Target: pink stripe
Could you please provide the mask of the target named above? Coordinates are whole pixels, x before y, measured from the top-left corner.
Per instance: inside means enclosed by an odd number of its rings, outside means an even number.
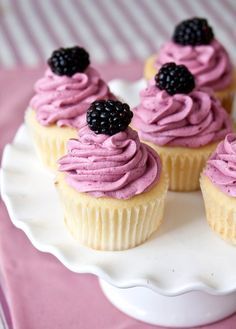
[[[117,39],[119,40],[121,44],[123,44],[128,53],[131,59],[132,58],[136,58],[137,56],[130,42],[125,36],[125,31],[116,24],[110,16],[110,14],[106,7],[105,3],[104,1],[101,1],[97,2],[93,2],[96,3],[97,8],[99,8],[101,13],[103,17],[111,28]],[[112,44],[112,39],[111,42]]]
[[[21,7],[19,4],[18,0],[11,0],[12,4],[12,6],[14,9],[16,15],[23,29],[23,31],[25,35],[28,39],[30,43],[33,47],[37,55],[39,55],[40,59],[42,60],[44,57],[42,52],[41,47],[38,43],[27,22],[27,17],[25,17]]]
[[[110,49],[110,44],[107,44],[106,41],[103,36],[98,27],[87,13],[83,6],[83,5],[76,1],[73,1],[77,11],[84,17],[91,30],[91,31],[94,36],[102,46],[104,48],[108,55],[109,59],[114,59],[113,56],[113,55]],[[93,49],[89,49],[89,51],[92,55],[92,53],[96,54],[96,51],[93,51]]]
[[[22,64],[22,59],[19,53],[18,48],[17,48],[15,43],[7,26],[5,22],[4,16],[0,18],[0,27],[5,38],[6,38],[11,49],[11,52],[15,60],[15,63],[18,64]]]
[[[54,49],[61,46],[61,42],[54,31],[49,24],[47,19],[44,14],[40,4],[42,2],[39,0],[31,1],[33,10],[35,11],[38,18],[41,22],[42,25],[44,26],[47,33],[51,38],[53,42],[52,48],[54,48]]]
[[[153,44],[153,40],[152,36],[147,36],[146,35],[143,31],[142,27],[141,29],[139,22],[138,24],[135,19],[126,7],[126,6],[123,1],[117,1],[116,4],[121,10],[126,19],[131,25],[133,29],[142,39],[144,43],[148,44],[148,45],[152,52],[153,50],[154,52],[155,48]],[[150,37],[150,39],[148,38]]]
[[[153,35],[153,37],[154,41],[156,37],[160,39],[160,35],[162,35],[161,40],[162,38],[162,41],[168,38],[169,37],[169,33],[167,29],[159,22],[158,18],[146,5],[146,1],[140,1],[136,4],[139,5],[147,18],[149,19],[152,24],[153,24],[157,31],[157,36]],[[159,1],[158,4],[160,3]]]

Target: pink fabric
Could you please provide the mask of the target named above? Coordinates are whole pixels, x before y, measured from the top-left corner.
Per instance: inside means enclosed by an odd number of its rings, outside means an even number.
[[[81,275],[70,272],[53,256],[39,252],[32,245],[23,232],[15,228],[11,223],[4,205],[1,200],[0,207],[0,266],[4,281],[4,285],[8,300],[14,329],[92,329],[143,329],[160,328],[139,322],[123,314],[108,302],[101,291],[96,278],[91,275]],[[29,70],[19,69],[9,72],[0,71],[0,105],[1,109],[0,122],[0,145],[1,151],[5,143],[10,142],[18,126],[22,123],[24,110],[32,92],[32,84],[41,73],[43,69]],[[108,79],[115,77],[125,77],[139,78],[141,74],[141,65],[133,64],[125,67],[112,66],[110,71],[110,66],[101,73]],[[232,329],[236,327],[236,315],[210,326],[201,327],[203,329]]]

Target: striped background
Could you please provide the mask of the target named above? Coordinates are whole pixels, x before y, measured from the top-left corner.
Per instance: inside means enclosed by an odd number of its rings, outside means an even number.
[[[175,23],[184,18],[195,15],[207,17],[214,28],[216,37],[223,42],[233,56],[236,52],[236,0],[231,0],[0,0],[0,67],[12,67],[19,64],[34,66],[48,58],[52,50],[60,46],[70,46],[76,44],[84,45],[89,51],[93,60],[99,63],[110,61],[116,61],[122,63],[135,59],[143,59],[156,50],[162,42],[171,36]]]

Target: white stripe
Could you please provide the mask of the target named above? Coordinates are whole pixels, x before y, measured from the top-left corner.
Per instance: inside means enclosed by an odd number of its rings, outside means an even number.
[[[60,17],[56,11],[56,8],[54,8],[51,1],[47,0],[42,0],[44,1],[38,1],[38,6],[39,4],[42,9],[45,17],[46,20],[47,18],[48,23],[51,27],[51,28],[57,36],[60,41],[60,46],[64,46],[66,47],[73,46],[77,42],[72,37],[65,23]]]
[[[70,1],[65,2],[67,1],[62,0],[61,5],[63,9],[65,14],[73,25],[75,30],[77,32],[79,39],[81,39],[84,44],[88,47],[88,51],[96,54],[95,58],[98,63],[106,62],[108,58],[106,54],[106,51],[96,39],[93,34],[91,28],[90,30],[89,24],[85,21],[83,17],[74,6],[74,4]],[[78,26],[79,23],[79,28]]]
[[[135,0],[128,0],[130,1],[123,0],[123,3],[136,22],[136,23],[140,25],[142,30],[146,37],[147,38],[153,43],[153,48],[158,48],[162,42],[164,38],[160,35],[159,34],[157,40],[153,37],[158,34],[158,32],[156,28],[147,18],[139,7],[139,2]]]
[[[0,31],[0,43],[1,47],[0,52],[0,62],[7,68],[9,68],[16,64],[15,62],[15,58],[14,57],[11,49],[7,39],[6,39],[4,35],[1,31],[1,28]]]
[[[32,33],[33,33],[34,37],[41,48],[43,54],[45,58],[48,58],[51,53],[54,48],[55,50],[55,45],[52,39],[49,34],[41,23],[33,7],[32,8],[32,4],[31,0],[17,0],[22,9],[22,11],[25,20],[28,25],[28,28],[31,29]]]
[[[117,6],[115,1],[107,1],[101,0],[104,1],[104,6],[106,6],[109,13],[112,18],[117,25],[123,33],[125,38],[130,42],[137,57],[141,58],[145,58],[149,55],[151,51],[149,47],[146,43],[145,40],[141,39],[134,29],[133,28],[127,21],[122,12]]]
[[[111,51],[113,56],[117,61],[121,62],[125,62],[130,59],[129,58],[129,54],[126,48],[117,37],[112,28],[106,21],[106,17],[102,15],[101,11],[99,9],[96,5],[96,2],[92,0],[85,0],[87,1],[83,1],[83,6],[90,18],[97,25],[97,29],[99,33],[105,41],[107,45],[107,47],[110,47],[110,51]],[[93,18],[96,17],[96,19]]]
[[[22,59],[23,63],[32,66],[38,63],[38,58],[39,58],[31,44],[27,38],[25,34],[24,30],[21,25],[15,12],[10,0],[3,0],[4,6],[8,7],[8,11],[5,11],[5,15],[4,17],[7,27],[8,30],[12,37],[17,48],[19,54]]]

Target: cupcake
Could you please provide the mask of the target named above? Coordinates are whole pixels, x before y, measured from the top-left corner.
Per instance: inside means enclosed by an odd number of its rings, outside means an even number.
[[[160,49],[157,55],[154,55],[147,60],[144,71],[144,76],[148,79],[152,78],[155,75],[162,65],[168,62],[173,62],[187,66],[187,67],[195,77],[196,83],[199,87],[209,87],[213,89],[217,98],[221,101],[224,108],[230,113],[232,109],[233,100],[236,86],[236,75],[234,72],[233,67],[228,54],[223,46],[214,36],[213,30],[208,24],[207,20],[202,18],[192,18],[181,22],[176,27],[171,41],[166,42]]]
[[[225,137],[227,133],[232,132],[232,125],[230,117],[209,89],[203,88],[195,87],[194,77],[184,65],[177,65],[174,63],[166,63],[159,71],[154,80],[150,81],[148,87],[141,92],[141,102],[134,110],[134,117],[132,123],[133,127],[138,130],[140,138],[147,143],[158,152],[162,160],[163,168],[167,171],[170,182],[170,190],[175,191],[191,191],[199,189],[199,180],[200,174],[210,154],[215,150],[217,143]]]
[[[217,148],[208,161],[201,177],[200,183],[206,210],[206,218],[211,228],[224,239],[236,245],[236,134],[228,134],[222,142],[217,147]]]
[[[67,154],[59,160],[59,173],[56,180],[56,185],[63,205],[65,222],[69,231],[76,240],[89,247],[99,250],[122,250],[134,247],[146,241],[152,233],[156,231],[163,219],[164,203],[168,185],[167,178],[163,173],[160,159],[156,152],[148,146],[140,142],[137,132],[128,127],[132,116],[129,106],[118,101],[97,101],[92,104],[87,113],[88,125],[79,130],[77,139],[69,139],[67,146]]]
[[[116,99],[111,93],[107,85],[101,78],[99,74],[90,64],[89,55],[85,49],[76,46],[72,48],[61,48],[53,52],[48,61],[48,67],[43,77],[35,83],[35,94],[31,100],[25,118],[26,123],[32,135],[36,150],[45,165],[52,169],[56,169],[57,165],[56,162],[65,152],[66,143],[69,138],[77,137],[77,130],[86,125],[86,112],[91,103],[96,100],[105,99]]]

